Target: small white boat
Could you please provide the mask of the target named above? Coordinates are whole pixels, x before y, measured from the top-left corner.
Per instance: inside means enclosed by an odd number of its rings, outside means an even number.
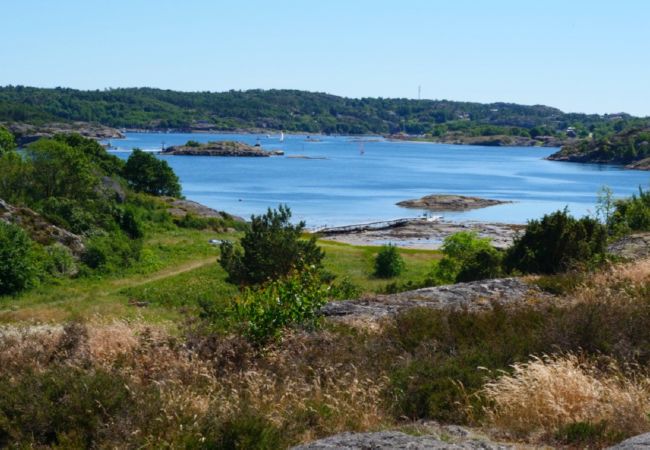
[[[284,134],[281,130],[280,137],[280,142],[284,142]]]

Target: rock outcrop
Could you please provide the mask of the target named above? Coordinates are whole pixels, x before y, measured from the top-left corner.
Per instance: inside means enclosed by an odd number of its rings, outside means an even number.
[[[635,233],[624,237],[609,245],[608,252],[620,257],[627,259],[634,260],[650,258],[650,233]]]
[[[482,449],[486,450],[507,449],[513,447],[479,440],[467,440],[454,443],[441,440],[434,436],[415,436],[395,431],[385,431],[370,433],[355,433],[347,432],[332,436],[299,446],[293,447],[293,450],[385,450],[399,449],[418,450],[443,449]]]
[[[244,219],[236,216],[228,215],[226,213],[213,209],[194,201],[169,197],[163,197],[163,199],[166,203],[168,207],[168,212],[175,217],[183,217],[189,214],[201,218],[215,218],[222,219],[227,217],[235,220],[244,222]]]
[[[24,229],[33,240],[44,245],[49,245],[57,242],[69,248],[74,255],[80,255],[84,250],[84,244],[81,237],[51,223],[34,211],[25,207],[15,207],[0,199],[0,220],[17,225]]]
[[[335,301],[326,304],[321,310],[321,314],[327,317],[345,320],[375,320],[392,316],[409,309],[420,307],[439,309],[456,309],[481,310],[489,308],[492,304],[511,305],[539,299],[550,296],[536,287],[528,284],[517,277],[498,279],[486,280],[425,288],[396,294],[371,296],[353,300]]]
[[[433,211],[458,211],[482,208],[511,202],[498,200],[459,195],[443,194],[433,194],[418,199],[414,199],[397,202],[397,205],[408,208],[426,209]]]
[[[30,124],[26,123],[12,122],[1,124],[6,127],[15,135],[17,144],[23,146],[44,137],[51,137],[56,134],[65,133],[77,133],[82,135],[82,136],[98,140],[124,138],[124,136],[119,130],[102,125],[83,122],[57,123],[58,122],[39,125]]]
[[[167,155],[207,156],[251,157],[266,157],[285,154],[282,150],[266,151],[256,146],[252,146],[244,143],[232,141],[217,141],[201,144],[196,143],[191,145],[170,146],[160,153]]]

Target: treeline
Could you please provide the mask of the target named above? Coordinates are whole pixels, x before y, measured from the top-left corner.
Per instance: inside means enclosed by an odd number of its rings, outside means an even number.
[[[88,91],[63,88],[48,89],[19,86],[0,87],[0,121],[34,122],[61,121],[86,121],[117,127],[156,129],[170,129],[212,128],[222,130],[263,129],[316,133],[362,134],[372,133],[383,134],[405,133],[438,136],[455,132],[476,136],[506,135],[532,137],[543,135],[564,135],[568,127],[574,127],[578,137],[604,136],[625,128],[637,119],[625,114],[608,115],[566,114],[555,108],[540,105],[528,106],[509,103],[495,103],[487,104],[441,100],[426,100],[367,98],[355,99],[295,90],[255,90],[219,92],[182,92],[149,88],[128,88]]]

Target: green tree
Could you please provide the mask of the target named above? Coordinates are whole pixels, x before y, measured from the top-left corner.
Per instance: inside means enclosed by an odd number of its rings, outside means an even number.
[[[54,197],[65,197],[73,199],[77,199],[93,197],[99,181],[91,163],[82,151],[63,142],[50,139],[42,139],[30,145],[27,150],[27,156],[32,165],[30,184],[30,196],[36,200]]]
[[[0,127],[0,156],[5,153],[15,150],[16,146],[13,134],[3,127]]]
[[[177,176],[167,162],[159,159],[150,153],[146,153],[139,149],[134,149],[127,161],[123,171],[123,175],[131,187],[137,191],[148,193],[154,195],[165,195],[175,197],[180,197],[181,193],[181,187]]]
[[[321,268],[324,254],[316,244],[315,237],[307,240],[300,238],[306,224],[302,221],[295,225],[290,223],[291,211],[287,206],[280,205],[277,210],[268,209],[267,214],[251,217],[251,224],[241,241],[241,247],[236,246],[229,242],[224,242],[221,246],[221,256],[219,262],[229,275],[231,281],[240,284],[256,284],[278,279],[294,271],[300,272],[308,268]]]
[[[0,198],[13,203],[22,202],[27,192],[28,183],[31,177],[32,166],[25,161],[19,153],[15,152],[7,152],[0,155]]]
[[[401,274],[404,268],[405,264],[403,259],[399,253],[396,246],[390,244],[382,247],[375,259],[375,276],[382,278],[389,278],[397,276]]]
[[[33,242],[21,228],[15,225],[6,223],[0,220],[0,295],[14,294],[31,286],[36,282],[38,271],[36,259],[33,249]]]

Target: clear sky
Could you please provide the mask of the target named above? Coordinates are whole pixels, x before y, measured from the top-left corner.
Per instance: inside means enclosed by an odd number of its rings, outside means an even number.
[[[567,111],[604,113],[624,111],[638,115],[650,115],[650,1],[642,0],[534,0],[393,0],[302,0],[239,0],[235,1],[203,0],[1,0],[0,5],[0,85],[62,86],[86,89],[145,86],[191,91],[218,91],[257,88],[289,88],[332,93],[352,97],[417,97],[418,84],[422,86],[422,98],[486,102],[501,101],[555,106]]]

